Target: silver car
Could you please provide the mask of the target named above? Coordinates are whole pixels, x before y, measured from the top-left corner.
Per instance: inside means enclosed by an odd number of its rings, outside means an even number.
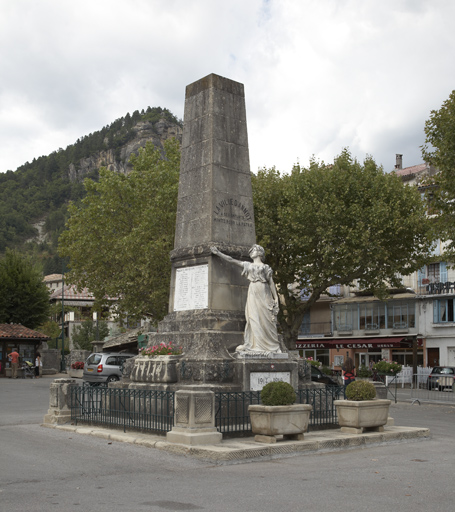
[[[83,381],[93,385],[118,381],[121,379],[123,365],[127,359],[135,356],[135,354],[123,353],[92,353],[87,359],[84,365],[83,372]]]

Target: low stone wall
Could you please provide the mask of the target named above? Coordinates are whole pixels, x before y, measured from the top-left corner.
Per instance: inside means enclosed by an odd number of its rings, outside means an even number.
[[[57,349],[42,349],[40,352],[42,359],[43,365],[43,369],[42,371],[43,375],[52,375],[60,372],[61,351]]]

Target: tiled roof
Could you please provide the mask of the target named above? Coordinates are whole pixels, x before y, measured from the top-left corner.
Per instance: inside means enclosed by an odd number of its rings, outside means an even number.
[[[416,174],[428,168],[428,165],[425,163],[421,163],[423,164],[420,164],[402,169],[395,169],[394,173],[395,172],[397,176],[403,176]]]
[[[72,285],[64,285],[64,300],[72,300],[89,301],[93,302],[95,299],[94,295],[86,288],[80,291],[77,290],[76,286]],[[50,300],[61,300],[62,296],[62,288],[60,287],[55,290],[50,296]],[[117,297],[107,297],[107,299],[112,301],[117,300]]]
[[[62,279],[62,274],[50,274],[52,275],[48,275],[43,278],[43,281],[47,283],[48,282],[52,282],[61,281]]]
[[[49,339],[49,337],[41,333],[25,327],[20,324],[0,324],[0,339],[40,339],[42,340]]]
[[[114,347],[118,347],[125,344],[137,343],[138,333],[144,330],[142,328],[135,328],[137,329],[132,329],[126,332],[113,337],[107,339],[104,344],[102,350],[106,352],[106,349]]]
[[[94,301],[94,296],[89,292],[87,288],[85,288],[79,292],[75,286],[71,286],[65,285],[63,294],[65,299],[72,300],[90,300]],[[59,300],[62,296],[62,288],[60,287],[51,294],[50,299],[55,299]]]

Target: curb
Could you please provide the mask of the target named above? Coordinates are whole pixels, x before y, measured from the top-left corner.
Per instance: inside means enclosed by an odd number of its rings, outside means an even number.
[[[431,436],[429,428],[391,426],[385,428],[384,432],[371,432],[360,434],[352,434],[342,433],[340,429],[307,433],[303,441],[280,441],[272,445],[255,442],[253,437],[238,439],[227,439],[216,445],[192,446],[169,443],[164,436],[129,432],[125,433],[118,431],[88,426],[42,424],[41,427],[52,428],[84,435],[90,435],[116,442],[124,442],[161,450],[175,454],[193,457],[199,460],[220,464],[246,463],[261,460],[269,460],[299,455],[303,453],[323,453],[360,448],[367,448],[386,444],[428,440]]]

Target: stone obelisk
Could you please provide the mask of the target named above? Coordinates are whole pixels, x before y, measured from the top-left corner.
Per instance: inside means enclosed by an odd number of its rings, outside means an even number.
[[[194,387],[207,387],[212,390],[250,390],[269,380],[289,380],[296,388],[299,380],[298,363],[287,359],[287,354],[274,354],[274,360],[259,354],[254,360],[240,359],[234,354],[235,348],[244,343],[245,309],[249,283],[237,267],[212,254],[211,247],[215,246],[224,253],[238,260],[250,261],[249,250],[255,242],[255,230],[246,118],[244,89],[243,84],[212,74],[187,86],[186,92],[175,242],[171,255],[172,267],[169,314],[159,323],[158,333],[149,333],[149,346],[169,341],[182,348],[182,355],[171,356],[167,359],[140,357],[135,361],[131,375],[132,387],[147,386],[154,389],[182,390]]]
[[[244,88],[243,84],[212,74],[186,87],[186,93],[178,202],[174,250],[171,254],[172,266],[169,315],[159,325],[159,333],[175,333],[175,341],[184,347],[186,356],[192,359],[214,359],[224,358],[243,342],[244,314],[248,282],[236,269],[211,254],[210,247],[214,246],[237,259],[248,259],[248,251],[255,242],[254,216],[249,158]]]

